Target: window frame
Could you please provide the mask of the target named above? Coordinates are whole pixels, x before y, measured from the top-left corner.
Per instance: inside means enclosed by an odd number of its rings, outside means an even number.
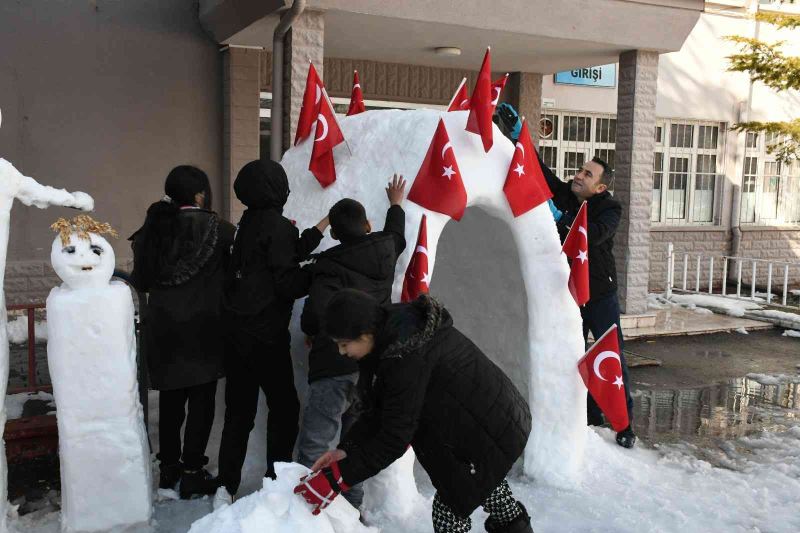
[[[740,224],[750,227],[778,227],[797,230],[800,226],[800,162],[796,161],[790,164],[780,163],[773,154],[768,153],[769,144],[766,133],[757,132],[755,146],[749,145],[748,139],[752,139],[755,132],[745,132],[745,149],[740,177],[742,200],[740,204]],[[765,205],[766,199],[765,182],[767,178],[767,169],[774,166],[779,169],[778,173],[768,175],[777,179],[777,186],[774,218],[766,215]],[[754,191],[745,190],[745,179],[755,177]],[[748,160],[756,158],[756,172],[754,176],[747,164]],[[752,209],[752,219],[747,215],[751,214],[747,210]],[[749,193],[754,196],[748,198]]]

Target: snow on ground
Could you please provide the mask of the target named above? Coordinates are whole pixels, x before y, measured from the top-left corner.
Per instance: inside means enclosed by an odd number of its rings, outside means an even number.
[[[736,317],[742,317],[748,312],[755,310],[761,310],[762,306],[752,302],[734,299],[716,295],[692,294],[672,294],[670,300],[672,302],[688,308],[701,307],[717,312],[724,313]]]
[[[28,319],[26,315],[21,315],[12,319],[7,322],[8,341],[14,344],[20,344],[27,343],[28,335]],[[36,341],[47,342],[47,328],[46,321],[35,321],[34,328]]]
[[[38,400],[47,401],[49,407],[55,408],[54,398],[52,394],[42,391],[32,393],[21,393],[9,395],[6,396],[6,401],[7,419],[17,419],[22,416],[24,405],[28,400]]]
[[[800,314],[774,310],[760,310],[747,311],[749,317],[764,319],[777,324],[783,327],[794,329],[800,329]]]
[[[800,338],[800,331],[788,329],[783,332],[782,336],[789,337]]]

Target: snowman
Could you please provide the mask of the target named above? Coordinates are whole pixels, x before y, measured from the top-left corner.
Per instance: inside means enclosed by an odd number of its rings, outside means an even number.
[[[123,282],[111,282],[115,264],[114,250],[102,234],[116,236],[116,232],[107,224],[98,223],[87,215],[80,215],[71,220],[59,219],[52,227],[58,234],[51,248],[51,265],[64,284],[52,289],[47,299],[48,361],[58,413],[59,449],[61,465],[62,509],[62,532],[126,531],[149,522],[152,512],[149,449],[138,392],[133,300],[129,289]]]

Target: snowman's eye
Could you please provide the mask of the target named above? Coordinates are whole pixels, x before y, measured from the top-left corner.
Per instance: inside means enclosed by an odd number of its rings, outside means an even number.
[[[103,249],[100,246],[96,245],[91,245],[90,248],[92,252],[99,256],[103,253]]]
[[[75,252],[75,247],[73,246],[67,246],[63,248],[62,251],[69,254],[74,254]]]

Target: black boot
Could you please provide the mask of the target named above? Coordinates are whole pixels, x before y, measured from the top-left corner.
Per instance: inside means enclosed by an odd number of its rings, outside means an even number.
[[[159,488],[164,489],[175,489],[175,486],[178,482],[181,476],[182,467],[181,463],[167,464],[160,463],[160,473]]]
[[[510,522],[505,524],[499,524],[491,514],[485,522],[485,528],[488,533],[533,533],[531,523],[531,519],[522,503],[517,502],[522,512]]]
[[[628,427],[616,434],[616,440],[617,444],[625,448],[633,448],[636,441],[636,436],[632,430],[630,425]]]
[[[182,473],[180,482],[179,493],[181,499],[189,499],[195,495],[211,495],[216,493],[217,489],[221,484],[218,478],[213,477],[209,472],[202,468],[191,470],[184,469]]]

